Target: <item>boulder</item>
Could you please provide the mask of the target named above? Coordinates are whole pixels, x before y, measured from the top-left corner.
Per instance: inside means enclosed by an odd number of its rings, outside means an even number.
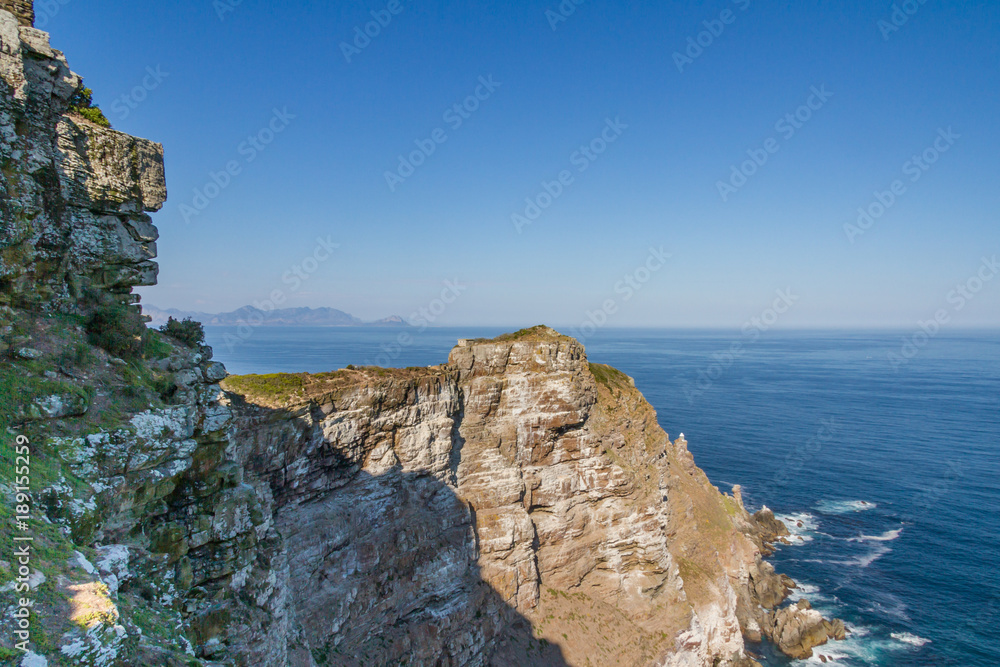
[[[794,659],[806,659],[812,657],[814,648],[824,644],[833,639],[842,639],[846,637],[846,631],[843,622],[839,620],[829,621],[823,618],[819,612],[813,609],[807,600],[800,600],[797,604],[783,608],[767,615],[764,634],[769,637],[784,654]]]

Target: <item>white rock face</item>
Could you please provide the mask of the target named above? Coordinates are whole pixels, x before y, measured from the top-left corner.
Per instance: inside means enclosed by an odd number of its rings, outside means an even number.
[[[25,654],[20,663],[20,667],[48,667],[48,660],[43,656],[41,656],[29,651]]]
[[[234,441],[243,443],[237,456],[252,477],[268,480],[287,578],[289,630],[308,651],[282,653],[290,665],[309,665],[315,652],[373,656],[389,664],[406,656],[413,664],[435,664],[444,654],[457,664],[595,664],[595,644],[586,638],[563,641],[564,630],[572,632],[572,608],[585,606],[598,626],[624,624],[640,650],[637,665],[751,665],[743,641],[743,628],[759,627],[753,581],[777,577],[762,567],[749,516],[733,499],[724,499],[695,465],[683,441],[672,442],[656,424],[655,415],[627,377],[610,369],[592,371],[581,345],[547,330],[521,341],[469,341],[453,350],[448,366],[420,371],[348,372],[325,388],[321,380],[281,408],[239,408]],[[545,636],[558,651],[536,661],[516,634],[519,626],[527,637]]]

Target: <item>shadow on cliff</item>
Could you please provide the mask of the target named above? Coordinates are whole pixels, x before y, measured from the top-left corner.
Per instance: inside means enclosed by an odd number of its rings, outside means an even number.
[[[307,650],[317,665],[421,664],[448,667],[485,663],[494,667],[568,667],[560,647],[533,635],[533,625],[486,582],[479,568],[474,512],[449,485],[461,440],[454,441],[450,460],[439,476],[418,472],[404,472],[394,450],[395,431],[363,433],[337,439],[324,432],[324,414],[317,408],[296,415],[249,405],[234,396],[236,412],[253,416],[242,420],[236,437],[251,444],[245,464],[248,473],[267,483],[273,498],[273,517],[287,556],[290,607],[302,648],[290,651],[292,665],[310,665]]]

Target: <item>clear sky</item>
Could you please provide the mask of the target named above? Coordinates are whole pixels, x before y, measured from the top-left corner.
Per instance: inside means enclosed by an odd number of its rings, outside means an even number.
[[[951,325],[1000,326],[1000,270],[982,262],[1000,254],[1000,4],[993,0],[910,0],[893,15],[892,2],[720,0],[709,2],[566,0],[499,2],[464,0],[306,2],[182,0],[167,2],[36,0],[40,21],[117,128],[165,144],[169,201],[153,218],[160,230],[160,286],[141,290],[147,304],[213,312],[230,310],[280,291],[285,306],[333,306],[368,320],[434,306],[449,281],[459,283],[436,325],[577,325],[609,304],[611,326],[740,326],[774,305],[777,290],[791,290],[780,326],[914,326],[943,310]],[[858,224],[860,206],[876,214],[882,213]],[[525,198],[548,207],[535,212]]]

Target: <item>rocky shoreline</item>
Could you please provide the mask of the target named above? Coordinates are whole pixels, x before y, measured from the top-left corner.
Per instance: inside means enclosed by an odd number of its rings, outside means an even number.
[[[807,600],[800,600],[797,604],[779,607],[797,586],[793,580],[785,575],[779,575],[780,586],[758,592],[760,605],[769,611],[765,616],[761,625],[763,635],[788,656],[797,659],[812,658],[814,648],[823,645],[832,640],[844,640],[848,634],[844,622],[838,619],[828,620],[813,609]],[[765,506],[753,515],[753,521],[759,530],[760,545],[764,556],[773,554],[773,546],[778,543],[789,544],[787,539],[790,533],[786,525],[776,518],[771,510]]]

